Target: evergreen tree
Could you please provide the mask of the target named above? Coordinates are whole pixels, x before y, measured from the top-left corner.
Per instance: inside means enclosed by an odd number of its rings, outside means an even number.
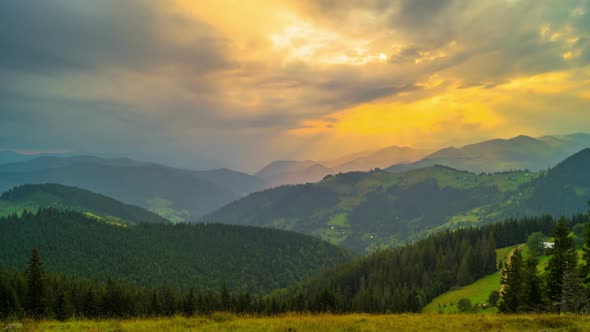
[[[25,309],[28,316],[37,320],[43,318],[46,312],[46,291],[45,276],[39,252],[37,247],[35,247],[32,252],[31,258],[26,272],[27,276],[27,299],[25,305]]]
[[[573,244],[573,239],[569,236],[570,232],[566,224],[566,219],[562,217],[559,220],[554,232],[554,246],[549,252],[551,255],[548,262],[546,277],[546,289],[552,310],[561,311],[564,298],[563,285],[565,272],[569,268],[571,269],[573,265],[577,264],[577,258]]]
[[[163,312],[162,304],[159,298],[158,294],[156,290],[153,290],[151,294],[150,300],[149,313],[152,316],[160,316],[164,313]]]
[[[195,289],[191,288],[188,293],[183,303],[183,313],[188,317],[193,316],[195,313],[197,305],[196,300],[194,293],[194,290]]]
[[[57,298],[55,303],[55,307],[54,311],[56,319],[63,322],[64,321],[71,317],[72,313],[71,304],[70,306],[69,300],[64,291],[60,290],[58,293]]]
[[[538,259],[534,256],[530,256],[525,260],[522,272],[522,292],[519,310],[524,311],[536,311],[540,310],[543,302],[542,285],[542,280],[537,271]]]
[[[82,303],[82,309],[81,311],[85,318],[92,319],[97,318],[99,314],[98,302],[95,294],[93,289],[89,288],[83,298]]]
[[[221,300],[222,310],[228,311],[232,309],[231,306],[231,296],[225,282],[223,282],[221,288]]]
[[[501,298],[499,304],[499,311],[507,313],[513,313],[517,311],[521,302],[521,295],[522,277],[521,273],[523,262],[520,250],[516,249],[502,272],[501,281]]]

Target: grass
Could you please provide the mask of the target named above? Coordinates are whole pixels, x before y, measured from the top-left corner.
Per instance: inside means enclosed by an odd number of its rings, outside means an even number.
[[[497,314],[487,315],[461,314],[448,315],[430,314],[373,315],[365,314],[332,315],[290,314],[272,317],[239,317],[229,314],[218,313],[207,317],[197,317],[191,318],[177,317],[156,319],[81,321],[74,320],[63,323],[51,321],[37,323],[25,321],[23,331],[85,331],[89,332],[102,331],[160,331],[164,332],[171,331],[320,331],[324,332],[339,331],[426,331],[430,332],[461,331],[503,331],[507,332],[548,330],[553,331],[590,331],[590,316],[574,315],[501,315]]]
[[[448,291],[440,295],[423,308],[423,313],[436,313],[440,311],[444,313],[458,313],[457,303],[463,298],[469,299],[473,304],[486,303],[490,293],[494,290],[499,290],[500,286],[500,276],[499,272],[495,272],[478,280],[473,283],[466,286]],[[501,248],[496,250],[496,267],[500,261],[506,262],[508,256],[512,253],[516,246]],[[484,313],[493,313],[497,312],[497,308],[489,308],[481,311]]]

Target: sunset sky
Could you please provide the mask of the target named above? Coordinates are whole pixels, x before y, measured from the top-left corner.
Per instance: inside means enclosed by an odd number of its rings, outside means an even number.
[[[27,151],[66,151],[89,154],[124,156],[200,168],[224,166],[251,172],[274,159],[329,159],[349,153],[391,145],[403,145],[432,148],[469,143],[488,138],[582,132],[590,132],[590,1],[549,0],[367,0],[363,1],[259,0],[161,0],[10,0],[0,3],[0,149]]]

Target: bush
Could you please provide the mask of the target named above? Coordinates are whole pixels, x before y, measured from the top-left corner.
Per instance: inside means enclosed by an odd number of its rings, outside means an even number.
[[[488,301],[489,305],[494,307],[497,306],[498,301],[500,296],[498,291],[496,290],[495,290],[491,292],[488,298]]]
[[[470,300],[466,298],[461,298],[463,299],[460,299],[457,305],[458,305],[458,309],[462,312],[466,312],[471,311],[473,307],[471,302]]]

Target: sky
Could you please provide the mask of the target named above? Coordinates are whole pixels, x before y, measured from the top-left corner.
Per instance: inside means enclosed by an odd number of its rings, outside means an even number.
[[[333,0],[192,0],[10,0],[0,3],[0,148],[24,151],[65,151],[73,153],[124,156],[194,168],[227,167],[250,172],[275,159],[305,159],[324,160],[355,152],[393,145],[433,148],[470,143],[489,138],[581,132],[590,129],[590,0]]]

